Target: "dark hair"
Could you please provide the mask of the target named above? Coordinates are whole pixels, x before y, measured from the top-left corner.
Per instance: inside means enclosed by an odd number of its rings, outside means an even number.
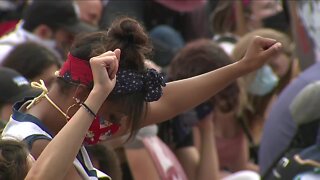
[[[2,66],[10,68],[15,70],[25,77],[30,80],[34,78],[43,73],[43,71],[50,67],[50,66],[55,65],[59,68],[61,65],[61,63],[58,57],[45,47],[41,45],[31,42],[28,42],[17,45],[4,60],[2,64]]]
[[[103,172],[107,174],[114,180],[122,179],[122,175],[120,163],[117,155],[115,151],[110,147],[106,145],[96,144],[97,145],[87,146],[86,145],[86,150],[87,150],[91,160],[98,162],[98,166],[100,166],[95,168],[97,168]]]
[[[47,25],[48,27],[54,31],[58,29],[58,25],[54,22],[50,22],[50,20],[44,20],[46,19],[44,15],[43,17],[44,12],[49,10],[44,8],[39,8],[36,6],[42,6],[40,5],[48,4],[48,2],[46,1],[41,2],[41,0],[35,0],[35,3],[33,2],[30,3],[25,6],[22,13],[22,19],[24,20],[23,27],[26,30],[30,32],[31,32],[40,25],[43,24]],[[34,4],[37,4],[35,7]],[[57,3],[60,4],[60,3],[61,2]],[[39,12],[40,9],[40,14]]]
[[[8,140],[0,139],[0,180],[19,180],[24,179],[27,174],[29,170],[28,162],[27,161],[28,151],[26,146],[21,142],[16,141],[12,140]]]
[[[212,24],[212,29],[215,35],[216,34],[221,34],[229,32],[233,32],[236,30],[237,26],[236,16],[235,7],[235,1],[227,0],[219,0],[219,1],[216,7],[210,16],[210,24]],[[245,5],[247,4],[242,3],[243,13],[245,17],[244,18],[248,17],[248,15],[252,13],[251,12],[250,5]]]
[[[144,72],[145,70],[144,61],[146,57],[151,51],[149,39],[143,27],[136,20],[126,17],[122,17],[115,20],[111,25],[108,31],[91,33],[86,35],[78,36],[71,48],[70,53],[74,56],[88,61],[95,56],[110,50],[112,51],[118,48],[121,49],[120,69],[131,69],[140,72]],[[124,112],[128,115],[130,127],[132,134],[139,128],[143,117],[147,107],[144,99],[145,95],[143,91],[125,95],[109,95],[107,100],[123,108]]]
[[[28,3],[23,10],[22,17],[24,21],[23,25],[23,29],[27,30],[27,31],[31,32],[37,28],[38,26],[43,24],[49,27],[53,31],[57,30],[64,27],[69,24],[72,24],[78,21],[77,15],[72,0],[57,0],[53,1],[49,0],[32,0],[32,2]]]
[[[171,81],[183,79],[199,75],[222,67],[232,63],[232,61],[228,55],[216,44],[211,40],[201,39],[188,44],[182,49],[178,53],[170,65],[168,71],[168,80]],[[216,95],[211,99],[214,106],[218,108],[224,112],[228,112],[235,109],[237,107],[238,103],[239,88],[237,82],[233,82],[227,87]]]

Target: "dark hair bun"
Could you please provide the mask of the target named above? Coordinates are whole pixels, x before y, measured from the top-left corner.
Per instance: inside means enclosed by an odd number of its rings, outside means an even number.
[[[116,40],[120,41],[126,45],[131,46],[129,45],[140,46],[147,46],[149,42],[147,34],[145,33],[143,28],[136,20],[126,17],[127,18],[122,18],[115,20],[113,24],[111,26],[108,32],[108,37],[113,39]]]
[[[115,50],[113,49],[120,48],[121,50],[121,56],[120,67],[126,68],[135,69],[139,71],[144,69],[144,60],[149,53],[151,52],[151,48],[148,36],[141,24],[137,21],[131,18],[125,17],[117,19],[113,22],[108,31],[107,36],[108,41],[107,43],[108,49]]]
[[[151,52],[151,48],[148,36],[145,32],[143,27],[136,20],[126,17],[115,20],[111,25],[108,31],[91,33],[78,35],[69,52],[74,56],[86,60],[90,60],[90,58],[101,54],[107,51],[113,51],[118,48],[121,49],[120,64],[120,68],[124,68],[139,71],[144,71],[144,61],[147,55]]]

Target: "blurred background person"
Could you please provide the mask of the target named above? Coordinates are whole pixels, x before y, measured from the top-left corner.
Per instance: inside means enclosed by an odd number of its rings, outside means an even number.
[[[13,69],[2,67],[0,67],[0,121],[5,124],[9,119],[11,114],[12,114],[12,108],[13,104],[17,101],[23,100],[25,96],[26,97],[30,96],[36,96],[40,92],[30,87],[30,84],[27,79]]]
[[[294,45],[290,38],[284,33],[272,29],[262,28],[248,33],[239,39],[235,46],[232,56],[236,59],[243,56],[247,48],[247,45],[252,37],[256,36],[260,36],[275,39],[282,43],[283,51],[276,57],[272,59],[263,67],[258,70],[240,78],[239,82],[241,82],[242,92],[242,102],[238,116],[238,121],[240,122],[243,129],[250,144],[251,154],[251,158],[258,164],[258,148],[261,140],[262,130],[271,105],[281,92],[299,73],[299,65],[297,60],[294,56]]]
[[[190,179],[196,179],[204,174],[217,178],[226,176],[230,174],[245,169],[258,170],[249,160],[249,151],[247,141],[239,123],[237,122],[236,117],[240,102],[240,89],[236,80],[208,101],[188,112],[183,113],[169,121],[160,124],[159,136],[169,145],[176,154],[184,169]],[[227,65],[232,62],[230,57],[215,43],[209,39],[204,40],[198,40],[190,43],[180,50],[170,65],[168,72],[168,81],[178,80],[195,76],[214,70]]]
[[[282,31],[289,32],[289,22],[290,24],[289,16],[287,10],[287,5],[285,1],[271,0],[262,0],[258,1],[252,0],[226,1],[220,0],[210,16],[210,22],[212,30],[214,35],[213,39],[220,44],[221,47],[230,55],[231,55],[235,43],[237,42],[238,38],[253,30],[265,27],[274,28]]]
[[[13,1],[11,0],[4,0],[0,1],[0,37],[5,34],[12,30],[21,18],[24,7],[27,5],[28,1],[26,0]]]
[[[79,9],[79,18],[83,21],[94,26],[98,26],[101,18],[103,8],[103,4],[102,0],[75,0],[75,2],[77,5]]]
[[[2,66],[10,68],[16,70],[31,82],[35,81],[38,82],[41,78],[45,83],[48,88],[55,78],[55,72],[58,71],[62,63],[62,60],[58,58],[58,57],[45,47],[39,44],[32,42],[28,42],[17,45],[14,48],[3,61]]]
[[[96,29],[83,22],[79,19],[72,1],[45,1],[35,0],[28,4],[25,8],[21,22],[16,26],[15,30],[4,36],[0,39],[0,46],[1,50],[0,55],[0,64],[8,53],[12,50],[14,46],[27,41],[32,41],[43,45],[49,49],[57,55],[64,59],[69,48],[74,38],[75,34],[82,32],[88,32],[95,31]]]
[[[100,144],[95,144],[97,145],[86,146],[87,151],[92,162],[94,166],[94,167],[107,174],[113,179],[111,180],[119,180],[123,179],[119,158],[118,158],[116,153],[111,146],[109,146],[105,144],[104,145]]]
[[[260,173],[264,179],[269,179],[271,174],[273,174],[273,170],[281,158],[288,154],[295,152],[315,144],[318,131],[318,124],[309,123],[304,125],[304,129],[299,129],[297,124],[294,120],[289,108],[294,99],[305,87],[314,82],[320,80],[320,64],[317,56],[313,56],[307,55],[298,57],[305,57],[299,60],[303,66],[303,70],[280,94],[271,107],[264,125],[260,148],[259,149],[259,164],[261,168]],[[291,16],[299,19],[309,20],[308,24],[300,24],[298,23],[291,29],[298,30],[297,36],[301,35],[304,38],[298,39],[296,42],[298,47],[295,51],[300,53],[303,52],[308,53],[310,50],[315,52],[315,54],[320,53],[319,49],[315,48],[313,49],[308,40],[309,37],[305,38],[305,35],[316,34],[320,32],[317,24],[314,20],[319,18],[319,12],[320,2],[314,0],[310,1],[288,1],[295,9],[291,9]],[[318,37],[310,42],[314,43],[320,42],[318,36],[313,36]]]

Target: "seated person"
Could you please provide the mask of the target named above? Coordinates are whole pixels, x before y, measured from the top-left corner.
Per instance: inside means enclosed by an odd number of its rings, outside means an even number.
[[[31,88],[30,84],[27,79],[13,69],[2,67],[0,67],[0,122],[4,123],[5,124],[10,118],[11,113],[12,115],[12,107],[15,102],[23,99],[24,97],[33,96],[34,96],[41,93],[40,92],[36,90]]]

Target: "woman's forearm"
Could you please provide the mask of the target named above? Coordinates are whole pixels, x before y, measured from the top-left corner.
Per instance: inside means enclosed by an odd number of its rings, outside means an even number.
[[[202,132],[201,139],[201,148],[200,153],[201,153],[199,165],[197,171],[198,178],[197,179],[201,180],[210,179],[214,180],[218,180],[219,174],[219,164],[218,160],[217,151],[214,139],[214,135],[213,133],[209,133],[203,134]]]
[[[251,70],[244,65],[240,61],[233,64],[224,67],[217,70],[194,77],[182,80],[169,83],[167,85],[164,89],[163,96],[157,101],[150,104],[147,114],[147,118],[143,125],[158,123],[171,118],[180,113],[192,108],[210,98],[216,94],[219,91],[227,86],[239,77],[249,72]]]
[[[213,123],[212,118],[213,120],[213,114],[208,115],[205,120],[204,118],[201,123],[200,121],[199,123],[199,129],[201,141],[200,152],[200,159],[199,163],[197,167],[197,179],[202,180],[212,179],[213,180],[218,180],[219,176],[219,164],[217,150],[215,141]]]
[[[35,163],[30,170],[26,178],[30,177],[38,179],[63,179],[71,166],[81,146],[86,133],[94,117],[89,113],[81,106],[76,113],[54,138],[50,142],[41,154]],[[88,97],[85,103],[90,109],[96,113],[105,99],[104,95],[98,93],[92,92]]]
[[[215,95],[218,91],[224,88],[239,77],[259,68],[271,58],[276,56],[281,51],[281,44],[272,39],[264,38],[256,36],[251,42],[242,60],[236,62],[232,64],[199,76],[183,80],[170,83],[164,89],[163,97],[157,101],[149,104],[149,108],[146,114],[146,118],[142,125],[146,125],[155,123],[159,123],[163,121],[171,118],[178,114],[195,106]]]

